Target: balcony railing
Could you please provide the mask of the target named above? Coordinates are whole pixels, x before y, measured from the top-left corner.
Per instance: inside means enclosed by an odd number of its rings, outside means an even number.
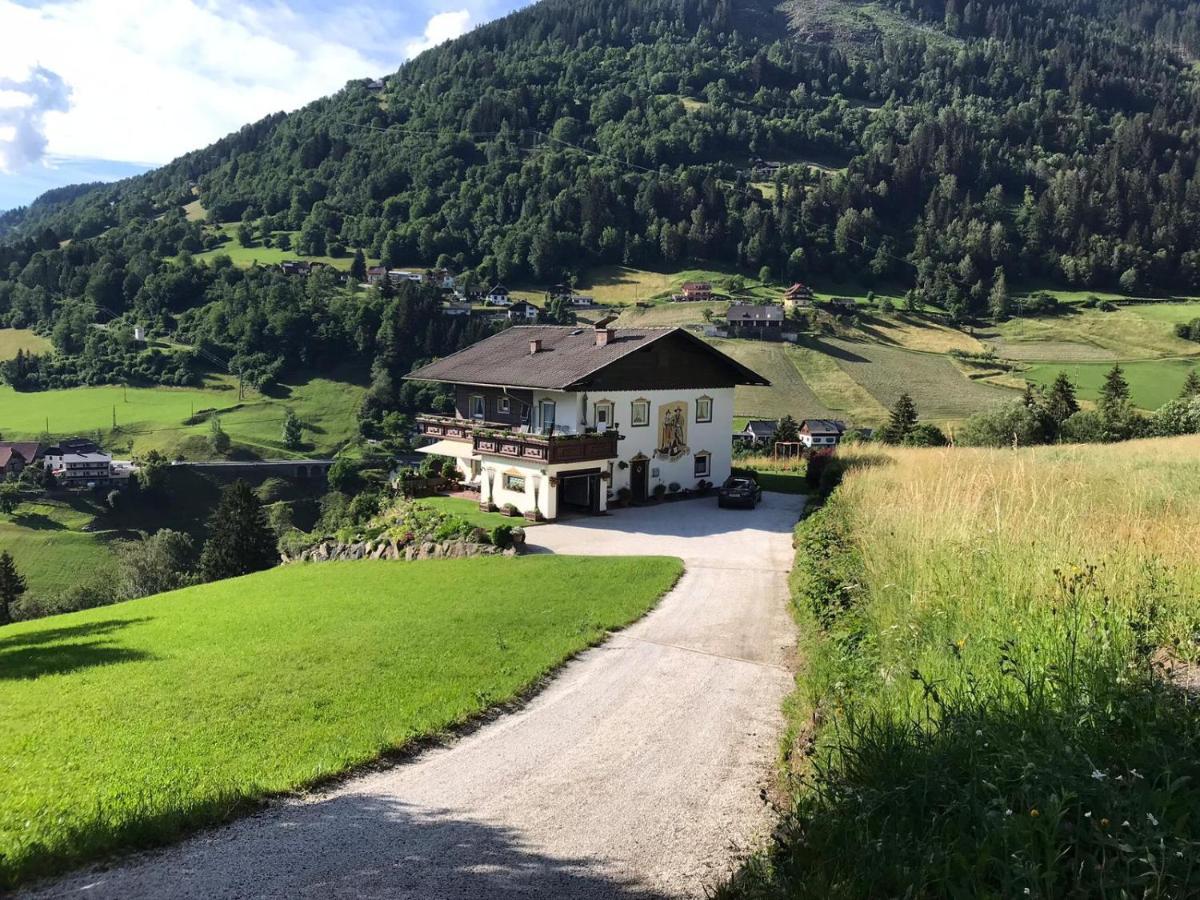
[[[470,442],[476,453],[551,464],[604,460],[616,457],[619,435],[616,431],[548,435],[531,432],[505,424],[428,415],[417,416],[417,422],[422,434],[429,437]]]

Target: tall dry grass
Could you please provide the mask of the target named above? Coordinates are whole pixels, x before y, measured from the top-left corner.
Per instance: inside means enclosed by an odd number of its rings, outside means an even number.
[[[754,858],[718,895],[723,900],[900,896],[1115,896],[1200,896],[1200,706],[1196,695],[1171,685],[1157,666],[1161,648],[1195,660],[1200,629],[1200,436],[1105,446],[999,450],[853,448],[843,453],[847,476],[827,505],[799,526],[793,587],[805,662],[789,710],[792,736],[792,803],[768,852]]]

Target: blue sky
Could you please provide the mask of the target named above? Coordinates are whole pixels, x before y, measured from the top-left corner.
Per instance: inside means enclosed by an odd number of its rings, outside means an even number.
[[[526,4],[532,0],[404,0],[394,3],[344,0],[0,0],[0,210],[27,203],[48,188],[81,181],[120,178],[168,161],[274,111],[291,110],[341,87],[348,79],[386,74],[417,53]]]

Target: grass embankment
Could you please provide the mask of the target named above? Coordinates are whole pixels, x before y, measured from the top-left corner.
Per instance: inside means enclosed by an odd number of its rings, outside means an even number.
[[[865,449],[844,455],[852,470],[828,504],[798,528],[798,555],[793,584],[805,662],[789,712],[792,728],[788,757],[793,809],[785,815],[772,851],[756,859],[722,892],[726,897],[1194,896],[1200,889],[1200,773],[1200,708],[1159,674],[1156,658],[1195,658],[1200,588],[1200,437],[1122,445],[1003,451]]]
[[[455,497],[434,496],[419,499],[417,504],[432,508],[443,514],[452,515],[464,520],[473,526],[489,529],[502,525],[528,527],[532,524],[518,517],[510,517],[500,513],[482,511],[476,501]]]
[[[544,557],[403,563],[365,562],[298,565],[113,606],[0,628],[0,884],[8,885],[119,851],[169,841],[200,825],[225,820],[259,798],[313,783],[471,719],[486,709],[518,698],[564,660],[643,614],[672,585],[682,569],[677,559]]]
[[[6,439],[40,439],[48,429],[51,436],[95,435],[98,430],[105,445],[118,452],[142,454],[154,448],[172,457],[209,458],[207,443],[211,424],[198,413],[217,409],[223,430],[237,443],[264,457],[287,457],[330,453],[355,436],[357,407],[365,388],[343,381],[317,377],[301,384],[280,387],[274,397],[247,390],[244,399],[239,401],[235,382],[223,377],[207,388],[124,388],[120,386],[86,387],[25,393],[0,385],[0,406],[3,410],[3,434]],[[282,443],[282,427],[287,408],[293,410],[303,423],[301,451],[288,451]]]
[[[97,512],[89,497],[79,496],[66,499],[41,499],[35,502],[22,502],[14,514],[0,513],[0,548],[11,552],[20,573],[26,578],[29,592],[36,596],[44,596],[73,586],[85,577],[99,577],[113,562],[106,542],[108,536],[91,529]]]

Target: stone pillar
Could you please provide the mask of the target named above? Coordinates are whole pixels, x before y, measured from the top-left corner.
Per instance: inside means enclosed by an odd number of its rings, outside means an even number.
[[[539,479],[538,490],[539,494],[537,508],[544,518],[548,520],[555,520],[557,512],[557,486],[553,483],[558,480],[548,472],[544,472]]]
[[[481,510],[490,511],[493,505],[492,500],[492,472],[488,469],[486,465],[481,465],[480,484],[480,499],[479,504]]]
[[[597,507],[600,514],[606,513],[608,502],[608,491],[610,483],[606,472],[602,472],[600,476],[596,478],[599,502]]]

